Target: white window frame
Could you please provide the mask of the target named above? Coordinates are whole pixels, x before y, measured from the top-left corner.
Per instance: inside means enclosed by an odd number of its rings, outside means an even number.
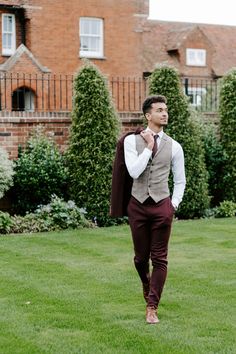
[[[199,49],[187,48],[186,51],[186,65],[191,66],[206,66],[206,50],[204,49]]]
[[[15,14],[5,13],[3,14],[2,15],[2,55],[10,56],[14,54],[16,50],[16,31],[15,18]],[[12,31],[6,31],[6,29],[4,27],[4,18],[6,17],[11,17],[12,19]],[[4,34],[11,35],[11,47],[9,48],[4,47],[4,42],[3,37],[4,39]]]
[[[88,48],[88,50],[82,50],[84,49],[80,47],[80,53],[80,57],[95,58],[103,58],[104,54],[104,32],[103,27],[104,27],[103,23],[103,19],[99,18],[91,17],[81,17],[80,20],[80,46],[81,46],[82,38],[83,37],[88,39],[97,38],[98,40],[98,46],[97,50],[92,50],[92,48]],[[84,33],[82,29],[82,21],[86,21],[90,22],[95,21],[99,23],[99,33],[95,34],[91,33]]]

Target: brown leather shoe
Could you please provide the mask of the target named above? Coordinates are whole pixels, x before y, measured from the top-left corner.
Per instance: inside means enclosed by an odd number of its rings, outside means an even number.
[[[160,322],[157,316],[157,310],[153,307],[147,307],[146,310],[146,322],[149,324],[155,324]]]
[[[144,284],[146,283],[141,284],[143,285],[143,295],[146,302],[147,304],[148,300],[148,297],[150,289],[150,284],[148,283]]]

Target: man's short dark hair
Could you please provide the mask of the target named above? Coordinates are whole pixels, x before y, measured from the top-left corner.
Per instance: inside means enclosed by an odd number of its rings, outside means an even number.
[[[154,103],[167,103],[167,100],[165,96],[161,95],[151,95],[153,96],[148,96],[144,101],[142,107],[143,113],[145,117],[146,112],[147,113],[149,113],[150,109],[151,110],[153,102]]]

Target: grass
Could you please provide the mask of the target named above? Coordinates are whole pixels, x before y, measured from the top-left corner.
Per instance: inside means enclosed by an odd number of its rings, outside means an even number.
[[[221,354],[236,353],[235,334],[235,262],[236,218],[188,221],[174,221],[169,253],[169,272],[159,311],[160,325],[146,325],[145,320],[145,304],[142,297],[141,286],[133,265],[133,254],[129,226],[46,233],[31,235],[0,236],[0,267],[1,271],[0,292],[0,354],[69,354],[74,353],[93,354],[140,354],[163,354],[217,353]]]

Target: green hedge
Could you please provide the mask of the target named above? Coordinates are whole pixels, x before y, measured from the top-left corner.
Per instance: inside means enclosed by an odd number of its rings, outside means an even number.
[[[118,120],[108,88],[107,81],[97,68],[86,60],[83,66],[76,76],[74,84],[73,110],[72,115],[72,124],[68,150],[67,155],[70,177],[70,196],[77,204],[86,209],[88,217],[97,222],[99,226],[108,225],[112,221],[109,215],[112,169],[115,149],[118,136],[119,127]]]
[[[236,203],[236,69],[233,69],[223,78],[221,87],[220,96],[220,104],[219,108],[220,122],[220,129],[221,141],[223,149],[225,154],[225,158],[223,172],[224,194],[223,196],[225,200],[230,200]]]
[[[201,138],[201,130],[199,125],[196,120],[192,118],[190,108],[186,97],[184,94],[177,70],[169,66],[161,66],[156,68],[150,77],[149,84],[149,94],[160,94],[166,96],[169,113],[169,123],[166,132],[168,134],[182,145],[185,157],[186,179],[187,182],[183,200],[177,212],[177,216],[181,218],[188,218],[199,217],[204,214],[204,210],[209,207],[208,186],[207,180],[208,178],[205,162],[203,142]]]

